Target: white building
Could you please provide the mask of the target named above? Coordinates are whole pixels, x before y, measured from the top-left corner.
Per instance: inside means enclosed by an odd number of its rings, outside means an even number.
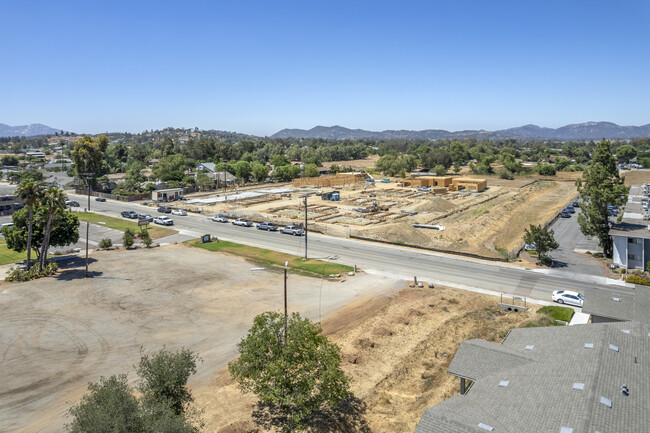
[[[650,186],[646,187],[638,185],[631,186],[624,212],[621,222],[613,224],[609,233],[612,237],[613,241],[613,263],[623,268],[645,270],[648,261],[650,261],[650,221],[648,215],[648,204],[649,200],[646,191],[650,192]]]

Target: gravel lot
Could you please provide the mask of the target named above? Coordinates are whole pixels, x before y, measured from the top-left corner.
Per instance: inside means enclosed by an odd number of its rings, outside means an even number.
[[[127,372],[134,379],[133,366],[139,359],[141,346],[146,353],[155,352],[164,345],[171,349],[183,346],[198,352],[204,360],[191,384],[196,389],[207,386],[221,368],[236,355],[236,344],[248,329],[255,315],[268,310],[279,310],[282,305],[282,274],[269,271],[250,272],[253,265],[238,258],[181,245],[147,249],[94,252],[91,258],[90,271],[92,278],[84,279],[84,259],[71,259],[57,276],[26,283],[0,282],[0,431],[25,432],[59,432],[65,422],[65,411],[85,393],[88,381],[95,381],[101,376]],[[404,282],[360,274],[342,283],[289,275],[289,309],[316,320],[323,318],[351,302],[390,293],[402,286]]]

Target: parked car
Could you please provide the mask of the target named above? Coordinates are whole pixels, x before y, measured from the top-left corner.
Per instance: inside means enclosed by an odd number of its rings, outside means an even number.
[[[151,215],[147,214],[138,214],[138,219],[141,220],[145,220],[151,222],[153,222],[153,218],[154,219]]]
[[[575,213],[575,210],[573,206],[567,206],[567,208],[565,210],[570,213]]]
[[[173,225],[174,223],[174,221],[169,217],[165,216],[162,216],[154,218],[153,222],[156,224],[165,225]]]
[[[172,210],[171,207],[166,206],[162,206],[158,208],[157,211],[161,213],[171,213]]]
[[[302,236],[304,233],[302,227],[291,225],[290,226],[286,226],[279,230],[283,233],[295,235],[296,236]]]
[[[278,230],[278,226],[277,225],[270,222],[262,222],[257,225],[257,229],[259,230],[276,231]]]
[[[106,198],[102,197],[97,197],[96,196],[95,201],[100,202],[106,202]]]
[[[176,215],[183,216],[187,216],[187,212],[185,210],[181,209],[175,209],[171,211],[171,214]]]
[[[426,192],[430,192],[432,191],[430,187],[419,187],[418,186],[417,191]]]
[[[564,210],[558,215],[562,218],[570,218],[571,216],[571,215],[568,211]]]
[[[536,245],[535,243],[531,243],[529,244],[525,244],[524,249],[527,251],[536,251]]]
[[[138,218],[138,214],[134,211],[130,210],[131,211],[122,211],[121,214],[122,217],[133,219],[137,219]]]
[[[80,205],[77,201],[71,200],[66,200],[65,202],[66,206],[73,207],[79,207]]]
[[[222,223],[226,223],[230,220],[227,217],[223,216],[215,216],[210,219],[213,221]]]
[[[564,304],[577,306],[582,307],[584,299],[584,297],[581,293],[573,291],[563,290],[558,290],[553,292],[552,296],[552,300],[560,304]]]
[[[244,218],[237,218],[236,220],[232,221],[232,224],[235,225],[247,227],[251,227],[253,225],[252,221],[248,220]]]
[[[575,207],[580,207],[579,204],[580,203],[576,201],[572,203],[572,206]]]

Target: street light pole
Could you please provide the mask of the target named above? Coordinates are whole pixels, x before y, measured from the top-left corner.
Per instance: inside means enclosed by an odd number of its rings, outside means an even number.
[[[85,277],[88,278],[88,273],[89,241],[89,222],[87,219],[86,230],[86,246],[85,269]],[[90,190],[91,186],[90,183],[90,179],[95,173],[82,173],[82,175],[86,181],[87,184],[88,198],[87,212],[90,212]]]
[[[304,197],[305,215],[304,213],[304,223],[305,245],[305,250],[304,259],[307,260],[308,256],[308,236],[307,227],[308,219],[307,202],[308,194],[305,194]]]
[[[284,273],[284,329],[284,342],[285,346],[287,345],[288,333],[287,335],[288,324],[288,320],[287,297],[287,272],[288,262],[285,262]]]

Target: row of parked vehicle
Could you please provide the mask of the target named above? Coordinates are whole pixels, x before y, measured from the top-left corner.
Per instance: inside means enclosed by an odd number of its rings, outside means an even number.
[[[261,222],[256,225],[258,230],[275,231],[279,231],[282,233],[289,234],[297,236],[302,236],[304,233],[302,227],[293,225],[285,226],[281,228],[277,225],[271,222]],[[231,221],[231,224],[244,227],[253,227],[253,221],[243,218],[238,218]],[[229,218],[219,215],[221,216],[215,216],[209,219],[216,222],[225,223],[230,222]]]
[[[169,217],[166,216],[154,217],[148,214],[139,214],[132,210],[128,211],[122,211],[121,214],[122,217],[132,219],[137,219],[143,221],[152,222],[156,224],[163,225],[173,225],[174,221]]]

